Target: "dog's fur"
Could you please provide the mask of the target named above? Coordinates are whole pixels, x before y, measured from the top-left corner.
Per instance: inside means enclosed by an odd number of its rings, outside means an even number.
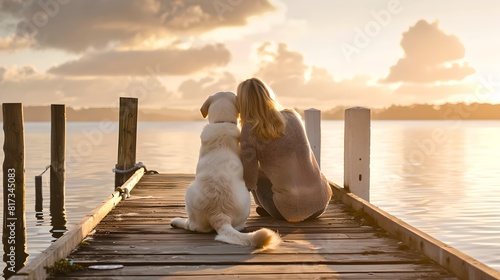
[[[195,180],[186,190],[185,199],[188,218],[175,218],[170,222],[173,227],[200,232],[210,232],[214,230],[217,232],[216,240],[232,244],[251,246],[266,249],[275,248],[281,241],[279,235],[273,231],[265,228],[249,233],[241,233],[245,226],[245,222],[249,215],[250,209],[250,196],[243,179],[243,168],[239,155],[239,138],[240,132],[236,123],[238,115],[235,94],[231,92],[218,92],[208,98],[201,108],[201,112],[204,118],[208,113],[209,124],[205,126],[201,134],[201,146],[196,171]]]

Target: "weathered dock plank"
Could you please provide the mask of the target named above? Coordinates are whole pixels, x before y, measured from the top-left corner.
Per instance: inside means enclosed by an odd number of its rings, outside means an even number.
[[[225,244],[214,240],[215,233],[202,234],[171,228],[169,222],[172,217],[186,215],[183,205],[185,189],[193,179],[193,175],[172,174],[168,175],[145,175],[132,191],[132,197],[119,203],[101,222],[86,240],[91,245],[78,247],[67,257],[86,267],[93,265],[122,264],[124,268],[112,270],[100,270],[86,269],[56,279],[157,279],[167,277],[178,279],[371,279],[459,279],[444,268],[417,252],[402,245],[400,241],[388,236],[386,232],[376,227],[360,225],[346,206],[333,200],[324,216],[317,220],[299,223],[290,223],[257,216],[253,209],[245,230],[249,231],[262,227],[267,227],[279,232],[284,241],[277,249],[263,252],[248,247]]]
[[[396,266],[392,265],[373,265],[369,264],[359,265],[305,265],[301,264],[279,265],[266,264],[254,265],[223,265],[210,265],[188,266],[184,265],[174,266],[153,266],[149,265],[139,266],[128,266],[122,269],[102,271],[96,270],[86,272],[88,276],[95,277],[94,279],[102,278],[111,276],[118,277],[128,276],[137,279],[146,276],[150,279],[156,279],[169,276],[176,278],[180,276],[209,276],[216,279],[221,276],[230,276],[234,279],[244,276],[254,279],[261,279],[266,276],[275,279],[288,279],[289,275],[296,275],[294,279],[318,279],[318,274],[329,279],[344,279],[343,274],[352,274],[350,279],[365,279],[370,278],[370,275],[385,274],[391,274],[396,279],[436,279],[436,274],[447,279],[457,279],[446,275],[435,269],[431,266],[421,265],[404,264]],[[409,278],[396,276],[398,275],[404,275]],[[358,277],[352,277],[358,274]],[[73,277],[70,279],[79,279]],[[433,276],[429,278],[428,275]]]

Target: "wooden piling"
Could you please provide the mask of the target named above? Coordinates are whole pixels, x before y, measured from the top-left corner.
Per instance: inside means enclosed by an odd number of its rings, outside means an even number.
[[[42,212],[43,210],[43,191],[42,187],[43,185],[42,180],[42,176],[40,175],[36,176],[35,177],[35,211],[38,212]]]
[[[124,173],[119,171],[129,170],[134,167],[136,162],[136,150],[137,128],[138,104],[138,98],[130,98],[120,97],[119,129],[118,152],[118,157],[116,167],[117,172],[115,174],[115,188],[120,186],[124,183],[134,174],[135,170]]]
[[[344,187],[349,191],[369,202],[370,170],[370,109],[359,107],[353,107],[345,111],[344,144]]]
[[[321,153],[321,111],[313,108],[304,111],[304,117],[306,132],[310,145],[316,159],[318,166],[321,166],[321,159],[320,161]]]
[[[23,109],[21,103],[2,104],[3,114],[4,144],[3,148],[4,152],[3,173],[3,226],[2,237],[4,253],[3,258],[6,264],[4,271],[4,277],[8,278],[23,267],[26,261],[28,255],[26,252],[26,232],[25,209],[25,157],[24,128]]]
[[[50,204],[51,212],[60,212],[64,210],[65,188],[65,146],[66,124],[66,114],[65,105],[53,105],[51,107],[51,156],[50,179]]]
[[[51,223],[52,227],[51,232],[53,237],[57,239],[63,235],[66,230],[65,203],[65,153],[66,120],[66,112],[65,105],[53,104],[51,107],[51,150],[50,183],[50,205]]]

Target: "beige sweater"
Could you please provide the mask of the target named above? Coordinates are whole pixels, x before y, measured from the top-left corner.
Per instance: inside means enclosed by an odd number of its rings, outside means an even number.
[[[321,173],[307,139],[302,122],[294,113],[283,111],[287,123],[284,137],[272,140],[262,140],[252,131],[250,123],[243,125],[241,133],[241,157],[244,169],[244,179],[248,190],[257,189],[257,182],[259,166],[261,171],[268,176],[273,185],[272,190],[274,194],[274,203],[284,218],[289,221],[300,221],[307,218],[327,205],[331,198],[332,192],[325,176]]]

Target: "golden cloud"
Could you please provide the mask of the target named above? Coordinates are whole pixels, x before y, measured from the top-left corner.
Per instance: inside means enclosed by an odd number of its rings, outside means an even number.
[[[476,71],[466,63],[459,62],[465,55],[465,48],[456,36],[446,34],[439,29],[437,21],[431,24],[424,20],[420,20],[406,32],[402,35],[401,46],[406,54],[395,65],[391,67],[389,75],[380,82],[389,83],[403,82],[420,83],[431,83],[439,81],[459,81]]]

